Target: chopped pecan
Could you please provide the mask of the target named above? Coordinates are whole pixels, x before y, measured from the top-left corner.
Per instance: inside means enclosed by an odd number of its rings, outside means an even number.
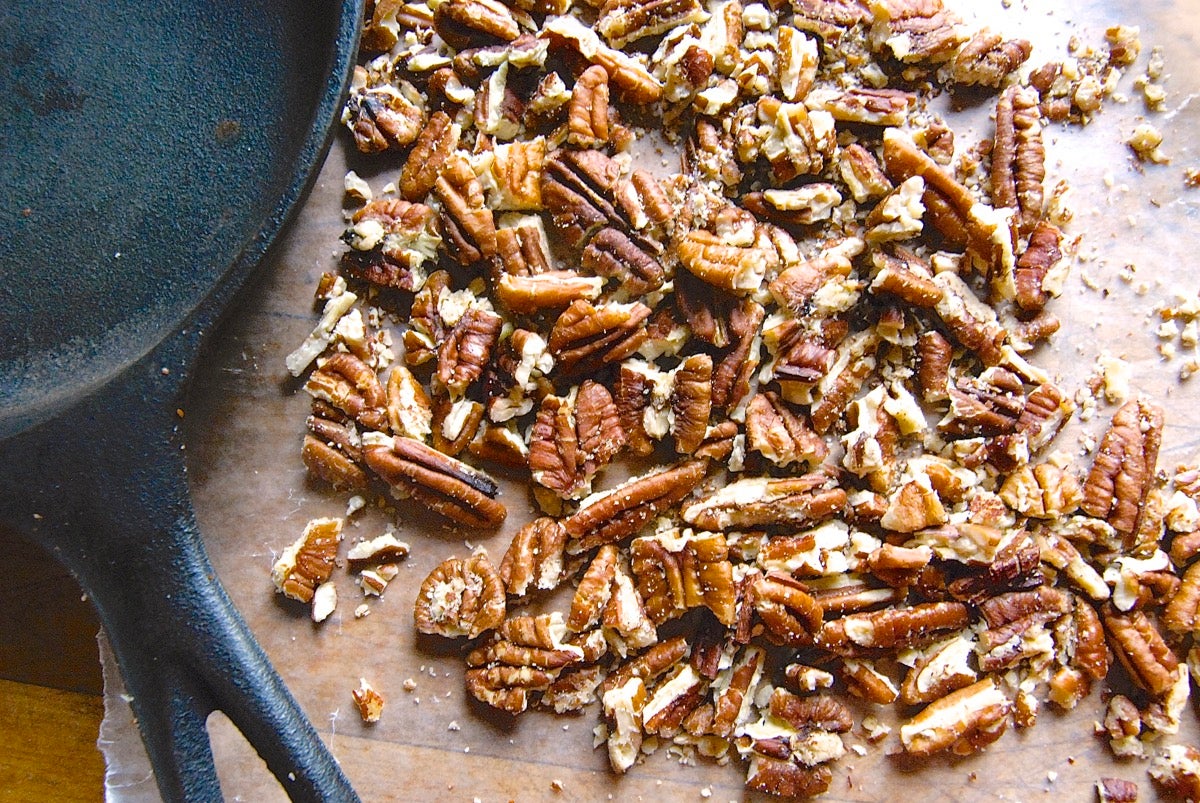
[[[439,4],[434,12],[433,27],[444,41],[457,50],[514,41],[520,34],[520,29],[510,10],[498,0],[449,0]]]
[[[466,560],[451,558],[436,567],[423,582],[418,592],[414,612],[414,622],[419,632],[455,638],[462,637],[475,638],[484,632],[500,625],[505,615],[505,591],[503,582],[484,550],[478,550]]]
[[[791,189],[770,189],[748,193],[741,197],[742,206],[760,218],[777,225],[792,226],[806,226],[828,220],[843,200],[839,191],[833,184],[825,182],[816,182]]]
[[[387,417],[391,430],[394,434],[422,441],[432,433],[432,403],[424,387],[408,369],[400,364],[391,368],[386,387]]]
[[[763,792],[779,797],[789,799],[809,798],[823,794],[827,791],[832,781],[832,771],[826,766],[806,767],[798,765],[788,758],[779,758],[756,752],[751,757],[747,773],[746,788],[755,791]]]
[[[1037,95],[1031,90],[1014,86],[1005,91],[998,102],[996,113],[996,134],[992,150],[991,171],[991,184],[992,198],[995,206],[1016,209],[1019,232],[1024,235],[1030,234],[1041,218],[1044,194],[1045,160]]]
[[[606,677],[601,686],[602,695],[623,687],[632,680],[652,681],[665,673],[684,659],[688,651],[687,641],[682,636],[678,636],[656,644],[637,656],[619,665]]]
[[[602,279],[582,276],[572,271],[555,270],[533,275],[517,275],[505,272],[495,284],[495,295],[505,307],[518,314],[532,314],[544,309],[563,309],[577,300],[591,301],[599,297],[602,287]]]
[[[553,670],[578,662],[593,663],[602,656],[606,648],[602,638],[586,637],[581,641],[572,639],[560,613],[556,612],[549,614],[519,616],[506,619],[497,626],[490,639],[485,640],[467,654],[466,664],[473,667],[500,664],[515,666],[530,666]]]
[[[544,692],[540,699],[540,704],[553,709],[558,714],[579,711],[594,701],[596,690],[603,678],[605,669],[602,665],[593,665],[569,669],[562,672]]]
[[[776,465],[783,467],[791,465],[806,465],[811,469],[823,462],[828,453],[828,447],[824,439],[815,433],[804,417],[794,411],[773,391],[757,393],[751,400],[746,411],[746,439],[748,448],[759,453]]]
[[[340,264],[341,274],[379,286],[409,291],[419,290],[426,281],[424,264],[435,260],[441,239],[438,229],[436,212],[427,206],[398,199],[371,200],[353,214],[350,227],[342,237],[353,249],[343,254]]]
[[[619,560],[614,569],[611,594],[603,610],[602,621],[605,637],[611,640],[614,650],[623,657],[631,651],[642,649],[656,643],[658,639],[656,627],[647,614],[632,577]]]
[[[578,498],[590,492],[592,479],[622,448],[626,440],[615,403],[605,387],[587,379],[572,397],[547,396],[543,400],[530,435],[529,462],[533,480],[565,499]]]
[[[734,616],[734,591],[732,569],[724,536],[712,533],[694,533],[689,529],[633,539],[631,546],[631,568],[649,616],[657,625],[679,616],[692,607],[706,607],[725,625],[732,624]]]
[[[976,682],[979,676],[969,661],[977,643],[967,633],[959,633],[932,645],[921,653],[907,673],[899,689],[899,699],[904,703],[910,705],[929,703]]]
[[[1043,221],[1036,224],[1029,236],[1029,245],[1017,260],[1014,275],[1017,305],[1026,313],[1040,313],[1048,302],[1049,294],[1046,288],[1046,280],[1051,271],[1055,270],[1063,256],[1060,247],[1062,236],[1058,228],[1047,222]]]
[[[990,368],[978,377],[964,376],[948,389],[951,404],[948,412],[938,425],[939,431],[952,438],[985,436],[989,437],[1011,433],[1015,430],[1026,403],[1022,382],[1014,373],[1002,368]]]
[[[953,81],[966,85],[980,85],[996,88],[1028,59],[1032,51],[1032,43],[1023,39],[1004,40],[999,34],[985,28],[975,33],[956,54],[951,65]]]
[[[1082,498],[1082,491],[1074,475],[1050,463],[1042,463],[1032,467],[1024,466],[1006,478],[999,491],[1000,497],[1012,508],[1023,515],[1035,518],[1055,519],[1073,513],[1077,508]]]
[[[530,666],[516,666],[499,665],[495,666],[468,668],[465,677],[467,690],[474,698],[495,708],[513,714],[522,713],[528,706],[531,692],[546,691],[555,680],[555,672]]]
[[[996,740],[1006,728],[1010,703],[993,679],[989,677],[954,692],[929,705],[900,728],[901,742],[907,752],[917,756],[926,756],[950,748],[955,754],[966,755],[982,749]]]
[[[1096,782],[1097,796],[1099,803],[1137,803],[1139,796],[1137,783],[1132,781],[1109,777],[1103,777]]]
[[[934,330],[922,333],[919,337],[917,343],[918,364],[917,369],[917,380],[922,400],[929,404],[947,399],[949,395],[949,371],[953,356],[953,348],[943,335]]]
[[[967,606],[957,602],[920,603],[910,608],[890,608],[853,614],[825,622],[818,635],[818,645],[836,654],[853,656],[864,651],[894,648],[898,645],[928,640],[941,632],[964,627],[970,621]]]
[[[971,569],[967,574],[952,581],[947,587],[948,593],[954,598],[974,604],[985,606],[993,600],[984,598],[999,591],[1009,589],[1016,590],[1034,588],[1040,585],[1044,579],[1039,567],[1040,552],[1036,543],[1016,535],[1003,546],[992,561],[982,570]]]
[[[897,532],[914,532],[946,523],[948,517],[945,508],[936,492],[925,475],[919,475],[916,479],[907,481],[892,492],[888,499],[887,507],[880,521],[880,525],[889,530]]]
[[[692,355],[684,360],[674,372],[673,386],[670,399],[672,417],[671,428],[677,452],[684,455],[692,455],[703,441],[708,429],[708,422],[712,405],[712,359],[707,355]]]
[[[679,26],[704,21],[707,17],[704,7],[698,0],[608,0],[603,5],[595,29],[615,48],[624,48],[627,44],[647,37],[659,35]]]
[[[651,312],[650,308],[640,302],[625,304],[610,302],[595,306],[586,300],[580,299],[573,302],[556,320],[548,338],[549,352],[554,355],[557,367],[562,373],[574,375],[589,373],[607,364],[619,362],[632,355],[646,338],[645,322]]]
[[[871,45],[877,50],[885,49],[903,63],[941,63],[951,58],[966,38],[957,16],[944,8],[941,0],[874,0],[870,5],[875,19],[870,38]]]
[[[600,548],[581,578],[575,592],[567,619],[568,627],[577,632],[582,632],[598,623],[613,594],[613,585],[616,575],[618,552],[614,545],[608,544]]]
[[[750,299],[745,299],[731,311],[728,321],[728,333],[733,345],[714,367],[712,381],[712,401],[715,408],[727,411],[737,406],[750,390],[750,378],[759,366],[758,341],[760,328],[765,316],[765,311],[761,305]]]
[[[634,478],[610,490],[595,494],[582,502],[578,511],[565,519],[563,523],[571,539],[568,549],[571,554],[577,554],[607,543],[615,543],[632,535],[657,514],[677,503],[687,496],[704,477],[706,466],[705,460],[688,461]]]
[[[1031,453],[1037,452],[1051,441],[1075,411],[1075,403],[1053,384],[1047,382],[1040,385],[1028,394],[1025,406],[1017,422],[1017,432],[1025,436]]]
[[[630,55],[607,46],[600,39],[599,35],[576,17],[566,15],[547,19],[542,27],[541,36],[547,37],[553,42],[561,42],[570,47],[590,63],[603,66],[608,72],[610,83],[627,102],[635,104],[653,104],[661,98],[663,90],[661,83],[649,73],[639,60]]]
[[[784,103],[773,97],[760,98],[757,109],[759,119],[768,131],[757,150],[770,165],[772,177],[778,185],[803,175],[820,174],[832,160],[836,148],[835,123],[832,114],[822,110],[809,111],[803,103]]]
[[[1074,584],[1094,600],[1102,601],[1109,598],[1111,590],[1100,575],[1069,540],[1056,533],[1041,531],[1036,537],[1042,560],[1062,572]]]
[[[923,200],[925,187],[924,179],[919,174],[906,179],[883,196],[869,214],[865,222],[868,228],[865,236],[868,241],[874,243],[911,239],[919,235],[924,228],[923,219],[925,208]],[[931,302],[922,306],[932,306]]]
[[[442,205],[441,219],[443,235],[449,250],[460,265],[471,266],[482,260],[495,256],[497,252],[496,229],[492,211],[487,207],[482,187],[467,159],[456,155],[447,160],[435,181],[434,191]],[[445,8],[453,3],[447,3],[439,8]],[[470,0],[477,3],[483,0]]]
[[[870,661],[846,658],[841,664],[839,675],[850,693],[875,704],[884,705],[892,704],[898,698],[898,692],[893,682]]]
[[[315,590],[327,581],[332,573],[339,543],[342,539],[343,518],[319,518],[308,521],[301,536],[282,553],[272,566],[271,577],[277,591],[292,599],[307,603],[313,601]]]
[[[814,636],[820,629],[823,616],[821,604],[808,593],[806,586],[789,575],[774,572],[754,576],[751,586],[751,597],[755,611],[763,623],[772,641],[792,647],[810,646],[813,642]]]
[[[616,279],[620,287],[631,297],[654,291],[661,287],[665,277],[665,271],[657,258],[619,229],[605,227],[590,239],[581,256],[581,264],[584,269],[603,277]]]
[[[860,204],[884,195],[891,190],[893,185],[884,172],[874,154],[859,143],[853,143],[839,149],[837,165],[839,173],[855,201]]]
[[[527,596],[532,590],[547,591],[556,588],[563,574],[563,554],[567,535],[559,522],[550,518],[543,517],[534,520],[520,529],[510,543],[499,568],[499,575],[509,595],[520,598]]]
[[[798,28],[817,34],[830,47],[837,47],[841,37],[848,30],[870,19],[872,15],[865,0],[793,0],[794,19],[793,24]]]
[[[539,217],[523,216],[514,221],[507,221],[497,229],[497,252],[504,275],[530,277],[554,272],[547,234]],[[499,295],[502,291],[503,275],[496,289]],[[523,285],[515,284],[510,288],[519,290]],[[503,290],[505,297],[514,294]],[[564,272],[563,276],[576,274],[570,272]],[[600,289],[598,283],[596,293]]]
[[[1178,590],[1171,599],[1163,616],[1163,623],[1170,631],[1183,635],[1197,630],[1197,615],[1200,610],[1200,563],[1193,563],[1184,574]]]
[[[592,230],[605,225],[624,227],[624,222],[618,209],[611,197],[620,175],[620,168],[616,162],[598,150],[558,150],[546,163],[542,178],[542,196],[545,206],[551,210],[555,226],[563,233],[568,244],[574,247],[581,247]]]
[[[658,685],[647,701],[642,711],[643,728],[647,733],[669,738],[678,733],[685,718],[702,703],[705,686],[703,680],[689,663],[681,665]]]
[[[473,442],[478,434],[484,418],[484,408],[481,403],[471,399],[452,399],[446,396],[439,396],[433,408],[432,425],[432,445],[438,451],[453,457],[457,456]]]
[[[1105,519],[1130,545],[1137,530],[1147,495],[1154,481],[1163,422],[1163,410],[1141,398],[1126,402],[1114,415],[1108,429],[1103,436],[1097,455],[1083,488],[1082,510],[1088,514]]]
[[[353,700],[362,720],[368,724],[378,722],[381,717],[385,702],[383,696],[363,678],[360,678],[359,686],[351,692]]]
[[[841,342],[832,356],[833,360],[826,373],[820,377],[817,387],[819,397],[809,410],[815,431],[822,434],[828,432],[839,419],[859,390],[864,380],[875,369],[876,361],[873,353],[880,341],[879,335],[871,330],[853,334]]]
[[[490,360],[492,352],[498,340],[504,319],[492,311],[473,305],[467,308],[439,346],[436,377],[438,383],[456,398],[465,393],[467,388],[482,375]]]
[[[357,357],[345,352],[334,352],[310,376],[305,385],[305,390],[316,399],[323,401],[346,413],[364,426],[373,429],[381,429],[387,426],[386,395],[373,369]]]
[[[447,328],[439,310],[439,304],[443,296],[449,293],[449,284],[450,278],[447,272],[439,270],[430,275],[424,286],[414,297],[410,314],[408,330],[404,333],[405,361],[408,366],[418,366],[434,358],[437,354],[438,346],[444,339],[447,332]]]
[[[642,713],[646,700],[645,684],[641,678],[634,677],[620,685],[614,686],[603,692],[601,697],[605,716],[609,726],[607,743],[610,765],[615,772],[623,773],[633,764],[640,752],[642,741]]]
[[[1151,778],[1161,789],[1169,794],[1188,800],[1200,800],[1200,751],[1190,744],[1174,744],[1163,747],[1152,763],[1148,771]]]
[[[751,225],[724,234],[701,230],[689,231],[677,245],[680,262],[689,272],[707,283],[730,293],[747,295],[759,290],[768,271],[778,267],[779,261],[778,253],[759,227]]]
[[[885,126],[903,125],[909,111],[915,103],[916,97],[913,93],[898,89],[888,88],[854,87],[834,92],[813,93],[806,101],[806,105],[829,112],[836,121]]]
[[[578,78],[573,89],[568,114],[568,142],[580,148],[598,148],[608,144],[610,135],[609,83],[607,70],[599,64],[587,68]]]
[[[309,473],[325,481],[337,489],[359,492],[366,490],[369,484],[369,478],[352,453],[337,447],[336,442],[328,442],[323,438],[310,434],[305,436],[300,456]],[[337,429],[348,439],[348,433],[344,425],[313,417],[310,421],[310,429],[315,424],[322,432]]]
[[[353,86],[342,118],[353,133],[357,149],[364,153],[374,153],[402,148],[415,140],[419,134],[425,121],[424,103],[419,92],[405,80],[395,85],[363,86]]]
[[[828,473],[816,471],[801,476],[777,479],[760,477],[739,480],[705,496],[683,508],[682,517],[688,523],[701,529],[716,530],[744,529],[777,525],[804,526],[827,519],[843,509],[846,503],[846,493]]]
[[[883,292],[894,296],[914,306],[928,308],[935,307],[941,301],[944,291],[934,280],[929,266],[911,250],[897,246],[891,254],[881,250],[874,251],[871,258],[877,270],[869,289],[874,293]]]
[[[433,188],[440,171],[457,148],[461,135],[461,127],[442,110],[431,115],[416,141],[406,160],[399,179],[399,187],[404,198],[414,202],[424,199]]]
[[[1166,642],[1156,626],[1143,612],[1135,610],[1126,615],[1117,614],[1114,610],[1106,610],[1103,615],[1103,622],[1109,637],[1109,643],[1134,682],[1139,686],[1157,697],[1166,695],[1175,683],[1179,660]]]
[[[714,121],[705,117],[699,117],[696,121],[691,135],[685,144],[683,159],[685,168],[688,173],[713,183],[717,186],[736,187],[741,179],[741,170],[733,154],[733,142],[730,134]]]
[[[481,179],[487,183],[489,205],[495,210],[540,210],[544,207],[541,192],[542,178],[547,152],[546,138],[538,137],[531,140],[497,144],[491,151],[490,164],[484,159],[487,170]]]
[[[366,463],[381,477],[396,489],[409,494],[439,514],[465,525],[479,527],[496,527],[503,521],[507,512],[503,504],[496,499],[498,488],[494,481],[485,474],[414,439],[404,437],[390,438],[377,433],[364,442],[363,452]]]

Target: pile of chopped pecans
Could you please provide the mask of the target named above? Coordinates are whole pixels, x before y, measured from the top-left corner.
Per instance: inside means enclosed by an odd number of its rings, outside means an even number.
[[[346,192],[361,202],[350,218],[339,269],[319,282],[320,323],[287,363],[314,399],[301,457],[312,475],[356,496],[390,494],[466,528],[497,528],[508,514],[489,469],[524,475],[541,515],[522,526],[504,555],[446,559],[422,584],[414,616],[419,631],[466,640],[466,687],[476,699],[514,715],[534,706],[562,713],[600,703],[611,767],[623,773],[652,745],[668,743],[712,760],[744,759],[749,788],[785,796],[814,796],[828,789],[854,718],[836,691],[898,708],[900,748],[915,756],[979,751],[1014,726],[1032,727],[1043,703],[1070,710],[1113,671],[1127,674],[1134,692],[1112,696],[1102,728],[1117,754],[1135,754],[1177,731],[1200,652],[1192,647],[1200,590],[1200,474],[1184,467],[1169,481],[1157,471],[1162,411],[1143,397],[1120,406],[1087,467],[1049,449],[1076,405],[1032,359],[1060,326],[1050,309],[1068,270],[1058,189],[1045,188],[1045,121],[1086,122],[1140,50],[1135,29],[1112,28],[1104,45],[1029,71],[1030,43],[967,28],[938,0],[792,0],[791,5],[725,0],[618,0],[573,6],[571,0],[370,2],[360,66],[343,117],[360,152],[377,153],[400,173],[379,197],[351,173]],[[282,592],[308,602],[329,578],[341,538],[338,520],[321,520],[287,552],[273,573]],[[994,136],[970,151],[926,104],[943,89],[995,98]],[[409,547],[392,537],[354,546],[365,591],[380,593]],[[1200,794],[1197,751],[1173,745],[1151,770],[1165,787]],[[680,145],[680,171],[650,170],[647,140]],[[569,609],[521,616],[519,607],[573,584]],[[356,694],[376,720],[383,702],[364,680]],[[1102,779],[1097,788],[1127,795],[1127,781]],[[615,464],[626,482],[602,481]]]

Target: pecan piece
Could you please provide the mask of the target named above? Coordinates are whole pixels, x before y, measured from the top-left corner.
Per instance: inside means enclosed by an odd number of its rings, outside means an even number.
[[[960,633],[932,645],[921,653],[906,675],[899,689],[899,699],[904,703],[910,705],[929,703],[976,682],[979,676],[969,662],[977,644],[969,635]]]
[[[548,690],[556,678],[554,672],[530,666],[515,666],[500,665],[496,666],[469,668],[465,674],[467,691],[478,700],[500,710],[513,714],[522,713],[528,706],[531,692]]]
[[[1200,799],[1200,751],[1188,744],[1175,744],[1164,747],[1154,759],[1148,771],[1151,778],[1163,791],[1189,801]]]
[[[874,154],[858,143],[853,143],[839,149],[837,165],[839,173],[855,201],[859,204],[884,195],[891,190],[893,185],[884,172]]]
[[[616,543],[632,535],[659,513],[676,504],[689,494],[704,477],[706,466],[705,460],[685,462],[632,479],[610,490],[596,494],[584,500],[578,511],[562,521],[570,537],[568,552],[577,554],[607,543]]]
[[[434,183],[434,191],[442,205],[441,219],[443,235],[449,250],[459,264],[468,267],[497,254],[496,229],[492,211],[486,204],[482,187],[467,159],[456,155],[447,161]]]
[[[373,429],[383,429],[387,424],[385,391],[373,369],[357,357],[345,352],[335,352],[312,373],[305,385],[305,390],[316,399],[327,403],[341,410],[364,426]]]
[[[917,346],[918,363],[917,372],[917,381],[922,400],[929,404],[948,398],[949,370],[953,356],[953,348],[947,339],[937,331],[929,331],[921,334],[918,339]]]
[[[560,149],[546,163],[542,177],[542,196],[545,206],[551,211],[554,224],[563,233],[568,245],[577,248],[583,246],[591,230],[607,225],[622,228],[626,224],[612,198],[621,171],[617,163],[598,150],[579,151]]]
[[[617,570],[618,550],[613,544],[607,544],[600,548],[581,578],[575,592],[567,619],[567,626],[577,632],[585,631],[598,623],[613,594],[613,585]]]
[[[343,119],[354,135],[355,145],[361,153],[375,153],[402,148],[415,140],[419,134],[425,121],[424,103],[419,92],[405,80],[395,85],[387,84],[376,86],[354,86],[346,105]]]
[[[422,583],[417,595],[414,611],[414,623],[420,632],[454,638],[462,637],[475,638],[484,632],[500,625],[505,615],[505,591],[503,582],[484,550],[477,550],[466,561],[456,558],[448,559],[433,570]]]
[[[414,297],[409,318],[409,326],[403,337],[406,364],[410,366],[418,366],[436,357],[439,344],[443,342],[446,334],[447,328],[439,310],[439,304],[443,296],[449,293],[449,273],[439,270],[430,275],[424,286]]]
[[[900,728],[901,743],[910,755],[925,756],[950,748],[957,755],[966,755],[977,751],[997,740],[1006,728],[1010,702],[996,685],[993,679],[989,677],[954,692],[929,705]]]
[[[692,455],[704,440],[708,429],[708,422],[712,405],[712,358],[707,355],[692,355],[685,359],[674,372],[670,404],[672,414],[671,431],[675,441],[675,449],[679,454]]]
[[[449,0],[438,5],[434,13],[433,27],[445,42],[457,50],[514,41],[520,34],[520,29],[510,10],[498,0]]]
[[[659,35],[679,26],[704,21],[708,16],[699,0],[608,0],[603,5],[595,29],[615,48],[624,48],[627,44],[648,37]]]
[[[406,160],[399,179],[399,187],[404,198],[415,202],[424,199],[433,188],[439,173],[457,148],[461,135],[461,127],[442,110],[433,114],[421,132]]]
[[[308,472],[328,483],[336,489],[358,492],[366,490],[369,484],[369,479],[352,454],[317,436],[310,434],[305,436],[301,452],[301,458]],[[323,431],[340,428],[348,441],[348,433],[343,425],[321,419],[311,419],[310,428],[316,427]]]
[[[364,439],[363,456],[369,467],[397,490],[408,493],[436,512],[464,525],[478,527],[496,527],[503,521],[507,512],[503,504],[497,500],[498,486],[485,474],[416,440],[404,437],[390,438],[378,433],[369,433]]]
[[[492,311],[473,305],[467,308],[439,346],[436,379],[454,397],[459,397],[466,392],[467,388],[483,374],[500,335],[503,319]]]
[[[691,608],[707,607],[723,625],[732,625],[734,617],[734,586],[726,542],[723,535],[682,530],[633,539],[630,546],[631,568],[649,616],[656,625],[681,615]]]
[[[1096,782],[1097,796],[1099,803],[1137,803],[1139,796],[1137,783],[1119,778],[1103,777]]]
[[[499,568],[499,575],[509,595],[520,598],[527,596],[532,590],[549,591],[557,587],[563,573],[563,554],[567,535],[559,522],[551,518],[543,517],[534,520],[520,529],[510,543]]]
[[[751,597],[754,609],[766,628],[770,639],[774,642],[792,647],[808,646],[813,644],[815,634],[820,630],[823,614],[821,605],[809,594],[806,586],[789,575],[775,572],[754,576],[751,586]]]
[[[598,148],[608,144],[610,136],[610,120],[608,73],[602,65],[592,65],[579,76],[573,89],[568,114],[568,142],[580,148]]]
[[[583,298],[573,302],[556,320],[548,339],[548,346],[556,361],[556,367],[564,374],[573,375],[589,373],[607,364],[619,362],[632,355],[646,338],[645,322],[651,312],[650,308],[639,302],[625,304],[610,302],[596,306]]]
[[[680,263],[693,275],[713,286],[734,294],[749,295],[758,290],[768,272],[778,267],[779,259],[777,252],[758,227],[742,228],[732,237],[704,230],[696,230],[687,233],[677,246]]]
[[[584,269],[601,277],[616,279],[619,286],[631,297],[647,294],[661,287],[665,278],[665,271],[659,260],[620,229],[606,226],[598,231],[588,242],[582,253],[580,263]]]
[[[873,0],[870,5],[876,21],[870,32],[870,43],[875,50],[886,50],[903,63],[941,63],[952,57],[966,38],[961,30],[960,19],[953,13],[945,9],[941,0]]]
[[[967,607],[961,603],[948,601],[919,604],[909,608],[889,608],[876,611],[860,612],[825,622],[818,635],[818,645],[837,654],[853,656],[865,651],[894,648],[898,645],[928,640],[943,631],[963,628],[970,621]]]
[[[832,781],[832,771],[824,764],[813,767],[803,767],[786,758],[778,758],[756,752],[751,757],[747,773],[746,788],[788,799],[795,799],[815,797],[826,792]]]
[[[827,519],[843,509],[846,503],[846,492],[838,487],[831,476],[818,470],[798,477],[777,479],[763,477],[738,480],[684,507],[681,515],[686,522],[701,529],[722,531],[780,525],[805,526]]]
[[[1126,615],[1120,615],[1112,610],[1106,610],[1103,615],[1103,623],[1114,651],[1134,682],[1140,687],[1160,698],[1167,694],[1175,684],[1179,661],[1156,626],[1143,612],[1135,610]]]
[[[1023,39],[1004,40],[999,34],[985,28],[974,34],[956,54],[951,65],[953,81],[966,85],[980,85],[996,88],[1028,59],[1032,51],[1032,43]]]
[[[791,465],[805,465],[811,469],[822,463],[828,453],[828,447],[823,438],[816,434],[803,416],[795,412],[773,391],[757,393],[751,400],[746,411],[746,439],[748,448],[759,453],[776,465],[783,467]]]
[[[991,160],[991,184],[992,198],[995,206],[1016,209],[1019,233],[1027,236],[1041,219],[1044,196],[1045,158],[1037,96],[1034,91],[1014,86],[1005,91],[998,102],[996,113],[996,131]]]
[[[1042,463],[1032,467],[1026,466],[1007,476],[998,493],[1008,506],[1025,516],[1046,519],[1055,519],[1075,512],[1082,498],[1082,491],[1074,475],[1050,463]]]
[[[760,328],[765,317],[765,310],[758,302],[746,298],[730,312],[728,322],[728,335],[733,342],[732,348],[714,365],[712,381],[712,404],[719,410],[728,411],[738,406],[749,392],[751,377],[757,369],[760,361],[758,343]]]
[[[777,184],[785,183],[799,176],[820,174],[832,160],[836,147],[835,122],[831,113],[821,110],[809,111],[803,103],[784,103],[773,97],[760,98],[757,107],[758,118],[767,127],[767,133],[757,150],[770,165],[772,177]]]
[[[308,521],[302,535],[281,554],[272,567],[271,577],[277,591],[292,599],[306,603],[313,601],[315,590],[327,581],[332,573],[339,543],[342,539],[343,518],[320,518]]]
[[[1051,272],[1056,269],[1063,256],[1060,246],[1062,239],[1061,232],[1052,224],[1043,221],[1037,223],[1030,234],[1028,247],[1017,260],[1014,276],[1017,305],[1026,313],[1041,313],[1050,296],[1044,284]]]
[[[604,67],[609,76],[610,83],[627,102],[634,104],[653,104],[662,97],[663,89],[661,83],[648,72],[641,62],[632,56],[604,44],[597,33],[574,16],[565,15],[546,19],[539,35],[548,38],[553,42],[564,43],[589,62]]]
[[[398,199],[371,200],[352,215],[350,227],[342,237],[353,248],[342,256],[340,267],[342,275],[380,286],[409,291],[419,290],[426,282],[425,263],[435,261],[441,240],[438,230],[436,212],[427,206]]]
[[[817,34],[830,47],[837,47],[841,37],[848,30],[870,19],[872,15],[865,0],[793,0],[794,19],[793,24],[800,29]]]
[[[985,365],[993,366],[1000,362],[1002,356],[1001,349],[1008,337],[1008,332],[999,324],[995,311],[980,300],[962,278],[949,272],[935,274],[933,281],[943,289],[942,299],[935,305],[935,311],[949,332],[963,346],[976,354]]]
[[[907,248],[896,247],[891,255],[879,249],[871,255],[876,271],[869,289],[874,293],[883,292],[892,295],[917,307],[929,308],[936,307],[944,295],[944,289],[934,281],[931,269],[919,256]]]
[[[1129,545],[1136,533],[1146,499],[1154,479],[1164,417],[1160,408],[1140,398],[1125,403],[1114,415],[1103,437],[1093,465],[1085,482],[1081,507],[1086,514],[1105,519]]]
[[[902,125],[917,99],[913,93],[898,89],[888,88],[853,87],[835,92],[814,93],[805,100],[807,106],[829,112],[836,121],[885,126]]]
[[[618,410],[609,392],[600,384],[587,379],[572,397],[547,396],[543,399],[530,435],[529,462],[533,480],[564,499],[578,498],[589,493],[594,475],[612,460],[625,443],[625,434],[620,422]]]
[[[989,437],[1011,433],[1015,430],[1026,402],[1022,382],[1014,373],[1002,368],[990,368],[978,377],[963,376],[948,389],[951,406],[945,417],[938,424],[939,431],[952,438],[984,436]]]

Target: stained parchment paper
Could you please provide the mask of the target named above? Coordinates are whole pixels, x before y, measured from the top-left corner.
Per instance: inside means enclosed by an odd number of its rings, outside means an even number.
[[[334,571],[340,604],[327,622],[314,626],[306,608],[275,595],[268,575],[275,556],[298,536],[309,518],[346,513],[345,496],[308,481],[298,455],[309,399],[284,368],[284,358],[313,327],[312,292],[320,272],[333,270],[342,248],[343,175],[352,166],[379,192],[398,172],[352,154],[340,136],[313,193],[271,263],[221,328],[185,407],[190,478],[197,514],[217,573],[275,665],[365,800],[739,800],[745,798],[742,764],[683,766],[664,748],[619,778],[610,773],[605,749],[592,750],[596,710],[566,718],[533,711],[515,719],[497,716],[465,694],[460,646],[414,632],[412,605],[421,579],[442,560],[483,544],[497,561],[516,530],[536,514],[520,482],[502,482],[509,521],[496,533],[457,531],[402,503],[394,514],[372,508],[347,521],[346,541],[377,535],[394,521],[413,550],[382,598],[367,598],[371,613],[357,620],[352,612],[365,599],[348,571]],[[1064,322],[1052,345],[1031,357],[1071,392],[1083,384],[1103,351],[1130,363],[1133,388],[1166,406],[1167,424],[1159,465],[1165,469],[1200,458],[1200,376],[1183,384],[1176,379],[1183,357],[1164,362],[1156,350],[1156,307],[1200,291],[1200,190],[1184,188],[1184,168],[1200,166],[1200,57],[1200,7],[1192,0],[1142,2],[1122,11],[1120,2],[1030,0],[1003,10],[999,0],[954,4],[1008,36],[1022,36],[1036,43],[1030,67],[1065,57],[1068,36],[1099,44],[1106,26],[1120,22],[1141,26],[1143,54],[1119,84],[1128,102],[1112,100],[1086,129],[1046,128],[1048,184],[1068,178],[1075,217],[1067,235],[1084,237],[1064,294],[1049,306]],[[1109,775],[1138,781],[1147,795],[1146,761],[1117,762],[1092,731],[1103,705],[1099,690],[1066,716],[1044,708],[1034,728],[1007,733],[983,754],[962,759],[938,757],[917,763],[886,755],[899,749],[895,733],[880,745],[868,745],[858,729],[846,739],[850,751],[835,767],[828,801],[870,801],[916,794],[924,800],[1092,800],[1094,780]],[[260,760],[223,716],[214,716],[209,727],[227,800],[268,801],[283,797]],[[114,773],[109,800],[146,800],[145,768],[129,758],[138,739],[114,681],[102,738]],[[1167,112],[1148,114],[1132,82],[1158,44],[1166,58]],[[1163,131],[1170,165],[1139,165],[1123,143],[1143,116]],[[371,727],[360,722],[350,696],[362,676],[387,698],[382,720]],[[1060,436],[1057,448],[1075,453],[1084,468],[1079,436],[1101,431],[1115,407],[1102,403],[1094,419]],[[989,134],[989,102],[963,113],[977,124],[974,139],[959,133],[960,149]],[[1196,707],[1191,703],[1179,740],[1197,741]],[[856,721],[871,707],[857,704]]]

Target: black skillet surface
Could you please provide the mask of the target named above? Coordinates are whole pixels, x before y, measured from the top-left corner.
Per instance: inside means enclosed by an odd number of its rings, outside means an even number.
[[[192,361],[220,311],[250,274],[307,190],[328,145],[357,46],[362,0],[143,3],[138,0],[21,2],[5,3],[0,18],[0,517],[44,544],[72,570],[95,604],[116,653],[162,794],[173,801],[221,799],[204,722],[211,710],[221,709],[240,727],[293,799],[355,800],[350,786],[215,580],[197,530],[188,494],[176,412]]]

